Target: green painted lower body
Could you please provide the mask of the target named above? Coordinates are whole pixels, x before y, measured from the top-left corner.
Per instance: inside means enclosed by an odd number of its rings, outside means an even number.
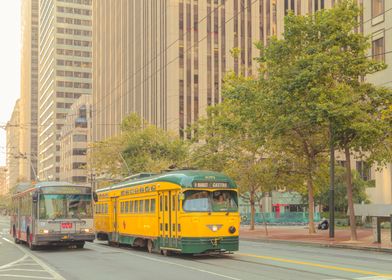
[[[239,240],[238,236],[230,237],[227,236],[223,237],[209,237],[195,238],[197,237],[192,238],[184,237],[186,238],[181,238],[180,243],[180,248],[182,253],[188,254],[197,254],[213,252],[227,252],[238,251],[239,247]]]
[[[165,238],[159,237],[153,240],[154,246],[153,250],[158,252],[162,249],[170,250],[175,251],[186,254],[198,254],[214,252],[231,252],[239,250],[239,236],[224,236],[222,237],[193,237],[171,238]],[[112,234],[109,234],[109,241],[118,243],[123,244],[127,244],[133,246],[139,246],[144,243],[137,243],[137,240],[143,239],[143,237],[139,237],[128,235],[123,235],[119,234],[117,237]]]

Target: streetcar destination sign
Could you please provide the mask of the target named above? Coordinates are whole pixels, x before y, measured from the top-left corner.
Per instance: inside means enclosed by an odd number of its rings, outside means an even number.
[[[193,185],[194,187],[199,188],[228,188],[228,183],[226,182],[194,182]]]

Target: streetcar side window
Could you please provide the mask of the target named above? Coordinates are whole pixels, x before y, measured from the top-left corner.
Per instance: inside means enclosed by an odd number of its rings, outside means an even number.
[[[135,205],[134,210],[135,208],[134,212],[137,213],[138,213],[138,207],[139,201],[137,200],[135,201]]]
[[[125,203],[125,213],[128,213],[128,209],[129,205],[127,200]]]
[[[148,199],[146,199],[144,203],[145,205],[144,209],[145,213],[149,213],[150,204],[149,206],[150,203],[150,200]]]
[[[131,213],[135,212],[133,210],[134,205],[133,207],[134,201],[130,201],[129,212]]]
[[[155,199],[151,199],[151,204],[150,211],[151,213],[155,213]]]
[[[139,202],[139,212],[142,213],[143,213],[143,206],[144,202],[145,201],[141,200]]]

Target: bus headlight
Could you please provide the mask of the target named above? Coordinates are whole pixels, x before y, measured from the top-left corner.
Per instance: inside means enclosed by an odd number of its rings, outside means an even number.
[[[42,232],[45,234],[48,234],[49,232],[49,230],[48,229],[44,229]]]
[[[92,232],[92,230],[88,228],[84,229],[82,229],[83,232],[88,233]]]

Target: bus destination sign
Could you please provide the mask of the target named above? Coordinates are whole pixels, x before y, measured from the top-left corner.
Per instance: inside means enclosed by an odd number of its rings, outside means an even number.
[[[57,187],[45,187],[41,188],[42,192],[42,193],[47,194],[90,194],[91,192],[91,188],[87,187],[83,187],[65,186],[61,186]]]
[[[202,182],[194,182],[193,185],[196,188],[228,188],[228,183],[226,182],[217,182],[206,181]]]

